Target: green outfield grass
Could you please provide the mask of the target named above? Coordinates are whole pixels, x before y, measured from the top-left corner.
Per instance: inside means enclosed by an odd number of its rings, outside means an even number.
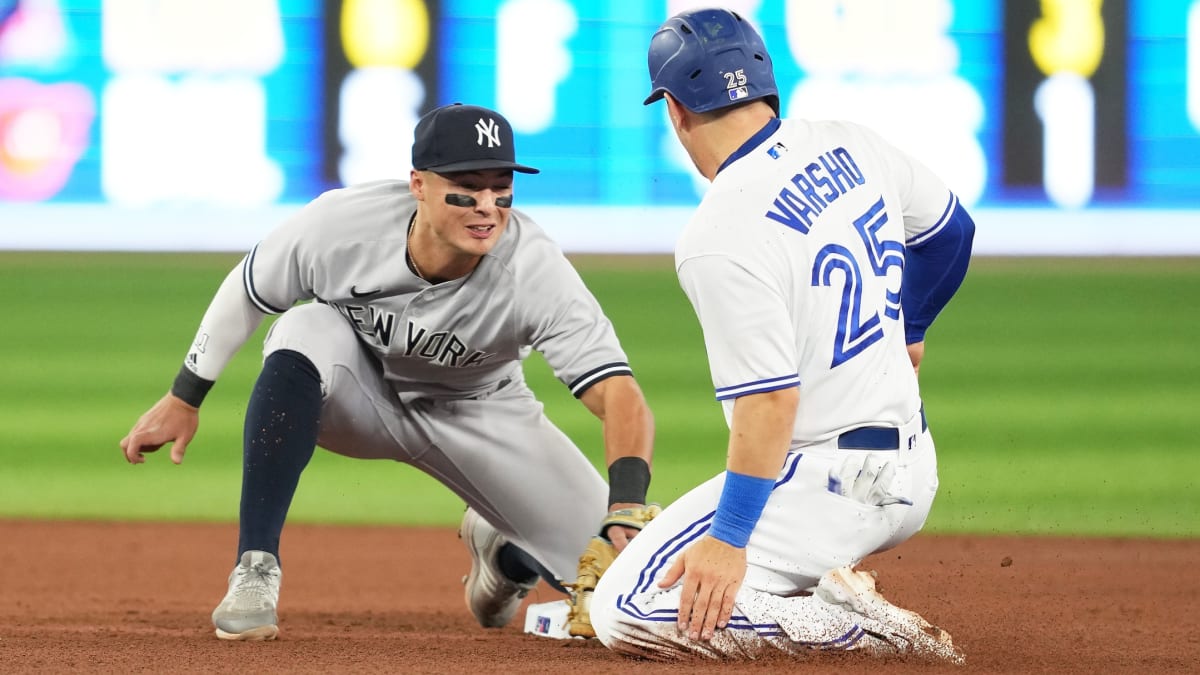
[[[938,443],[942,486],[927,531],[1183,537],[1200,536],[1200,435],[1200,259],[996,259],[977,259],[960,294],[929,335],[922,380],[927,412]],[[262,330],[232,362],[203,407],[201,430],[181,467],[162,455],[138,467],[124,463],[117,442],[169,385],[209,299],[238,256],[217,255],[0,253],[0,287],[5,309],[0,342],[0,517],[232,521],[236,518],[240,486],[241,415],[259,363]],[[700,333],[667,258],[580,258],[577,266],[613,319],[657,418],[658,442],[651,498],[667,503],[723,467],[726,429],[711,389]],[[303,478],[292,512],[292,522],[453,524],[461,515],[462,503],[449,491],[404,464],[347,460],[320,450]],[[546,403],[548,414],[599,464],[601,453],[600,428],[534,356],[527,365],[529,379]]]

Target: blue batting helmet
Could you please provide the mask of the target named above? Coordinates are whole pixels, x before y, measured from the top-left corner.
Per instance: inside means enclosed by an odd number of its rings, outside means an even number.
[[[750,23],[736,13],[726,9],[707,8],[686,11],[676,15],[662,24],[651,40],[647,57],[652,89],[644,104],[649,104],[660,99],[667,93],[693,112],[705,112],[752,100],[764,98],[779,115],[779,99],[771,60],[761,37]]]

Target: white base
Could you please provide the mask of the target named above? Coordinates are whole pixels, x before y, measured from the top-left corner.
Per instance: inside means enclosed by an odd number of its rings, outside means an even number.
[[[569,608],[567,600],[560,600],[551,602],[532,604],[528,606],[526,614],[524,631],[529,634],[556,639],[584,639],[569,635],[568,618]]]

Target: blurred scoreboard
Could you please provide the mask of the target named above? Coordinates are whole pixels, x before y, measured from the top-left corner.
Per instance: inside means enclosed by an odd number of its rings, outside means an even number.
[[[117,209],[132,229],[149,212],[168,230],[175,221],[160,214],[188,213],[187,228],[202,226],[195,214],[291,209],[326,189],[375,178],[408,176],[413,124],[430,107],[456,101],[494,107],[514,124],[519,159],[544,171],[517,183],[518,205],[592,225],[694,206],[705,185],[673,138],[663,105],[642,106],[649,88],[644,55],[651,33],[668,15],[703,2],[644,0],[0,0],[0,246],[72,247],[74,230],[49,227],[71,213],[104,219],[104,208]],[[939,172],[967,204],[984,210],[1039,209],[1049,213],[1170,211],[1186,239],[1200,236],[1200,0],[728,0],[759,27],[772,53],[785,116],[847,119],[866,123]],[[130,247],[118,221],[102,225],[116,247]],[[661,249],[666,236],[613,249]],[[44,224],[45,242],[11,232]],[[149,247],[170,247],[169,233]],[[99,235],[87,247],[105,247]]]

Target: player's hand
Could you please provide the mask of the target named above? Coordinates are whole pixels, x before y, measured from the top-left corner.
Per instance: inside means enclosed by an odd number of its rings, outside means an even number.
[[[660,588],[669,588],[682,578],[683,582],[678,615],[678,629],[694,640],[711,640],[717,628],[725,628],[731,617],[736,596],[743,582],[746,571],[746,553],[744,548],[738,548],[709,536],[704,536],[680,555],[659,584]]]
[[[907,344],[907,351],[915,373],[919,375],[919,370],[920,364],[923,359],[925,349],[924,346],[924,341]]]
[[[128,462],[134,464],[143,463],[145,459],[143,453],[154,452],[169,442],[173,443],[171,459],[176,465],[182,462],[188,444],[196,434],[199,422],[198,409],[169,393],[154,405],[151,409],[141,416],[130,432],[120,441],[120,445]]]
[[[610,525],[605,531],[605,535],[618,553],[622,552],[631,540],[640,532],[640,528],[631,527],[616,525]],[[627,503],[616,503],[610,506],[610,512],[622,509],[639,509],[643,507],[643,504]]]

